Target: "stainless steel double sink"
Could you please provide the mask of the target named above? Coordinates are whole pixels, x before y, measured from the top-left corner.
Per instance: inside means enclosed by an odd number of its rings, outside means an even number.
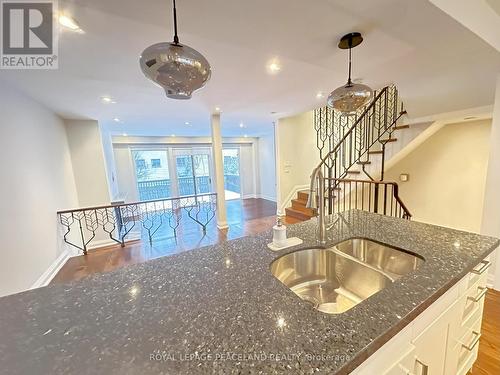
[[[273,275],[302,299],[312,304],[317,310],[330,314],[338,314],[346,311],[384,288],[401,277],[415,270],[424,262],[423,258],[411,253],[366,239],[360,238],[352,238],[329,248],[310,248],[296,251],[277,258],[271,265],[271,271]]]

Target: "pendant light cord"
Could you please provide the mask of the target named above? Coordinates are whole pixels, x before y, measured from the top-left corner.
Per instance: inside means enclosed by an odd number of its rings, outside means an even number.
[[[351,59],[352,41],[352,36],[349,40],[349,56],[348,73],[348,79],[347,86],[352,86],[351,75]]]
[[[177,21],[176,6],[176,2],[177,1],[173,0],[173,8],[174,26],[174,44],[178,45],[179,44],[179,40],[177,30]]]

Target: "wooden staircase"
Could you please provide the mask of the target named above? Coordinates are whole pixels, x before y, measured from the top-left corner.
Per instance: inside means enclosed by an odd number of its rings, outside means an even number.
[[[354,117],[343,116],[331,109],[325,107],[315,110],[314,117],[314,124],[317,134],[317,146],[320,151],[321,164],[325,169],[322,175],[330,177],[330,181],[335,181],[333,186],[325,191],[325,203],[329,202],[328,211],[333,214],[332,202],[340,202],[336,209],[343,210],[348,209],[345,202],[352,198],[351,185],[365,188],[370,185],[362,185],[363,180],[377,187],[374,194],[378,197],[379,188],[392,187],[396,183],[384,183],[384,172],[386,145],[398,141],[396,134],[409,128],[409,125],[401,125],[397,123],[400,117],[406,113],[402,104],[399,110],[398,90],[393,86],[388,86],[381,90],[370,104]],[[316,215],[316,211],[306,207],[308,196],[308,191],[298,191],[296,199],[292,199],[290,208],[286,208],[286,217],[302,220],[308,220]],[[373,162],[372,170],[380,165],[380,182],[371,176],[372,171],[365,169]],[[405,219],[412,216],[397,196],[397,185],[394,191],[396,203],[404,208]],[[378,203],[375,208],[376,213],[378,208]],[[359,193],[356,189],[355,196]]]
[[[292,207],[285,209],[287,218],[290,217],[296,219],[300,221],[305,221],[310,219],[316,215],[316,210],[308,208],[306,206],[309,194],[309,191],[298,191],[296,199],[292,199]]]

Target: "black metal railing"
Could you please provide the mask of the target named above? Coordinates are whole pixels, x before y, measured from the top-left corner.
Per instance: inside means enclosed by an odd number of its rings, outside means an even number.
[[[140,201],[144,201],[170,198],[173,193],[171,179],[163,179],[157,180],[141,181],[137,183],[139,199]],[[179,196],[195,195],[195,189],[197,194],[205,194],[212,191],[210,176],[200,176],[195,178],[191,177],[177,177]],[[239,175],[224,174],[224,183],[225,189],[234,192],[239,193],[241,192],[240,179]]]
[[[139,198],[140,201],[146,201],[151,200],[164,199],[169,198],[172,194],[171,183],[171,179],[164,179],[160,180],[141,181],[137,183]]]
[[[207,226],[215,216],[217,193],[208,193],[188,196],[103,206],[81,208],[61,211],[57,212],[60,223],[64,230],[63,238],[65,242],[86,254],[91,243],[100,235],[124,246],[127,238],[134,228],[147,235],[148,240],[151,244],[155,236],[161,228],[170,228],[176,238],[179,226],[188,219],[195,223],[202,229],[203,235],[206,234]]]
[[[173,195],[171,179],[162,179],[160,180],[141,181],[137,183],[139,196],[139,200],[143,201],[169,198]],[[195,178],[191,177],[177,177],[178,189],[178,196],[186,196],[198,194],[205,194],[212,191],[210,176],[199,176]]]
[[[337,213],[353,209],[358,209],[367,211],[410,220],[412,215],[399,196],[399,189],[397,183],[391,182],[365,180],[343,179],[334,179],[333,184],[338,187],[341,193],[333,199],[333,212]]]
[[[399,104],[398,89],[394,86],[387,86],[374,94],[374,99],[367,105],[354,114],[346,115],[328,107],[319,108],[314,111],[314,125],[317,135],[317,146],[320,152],[320,165],[323,169],[323,174],[327,180],[326,189],[328,212],[332,214],[335,194],[339,195],[338,180],[346,177],[351,167],[358,163],[369,178],[373,180],[366,171],[364,162],[368,162],[370,158],[370,152],[377,151],[382,154],[381,165],[381,180],[383,180],[385,157],[385,148],[386,140],[390,139],[398,120],[406,113],[403,104]]]

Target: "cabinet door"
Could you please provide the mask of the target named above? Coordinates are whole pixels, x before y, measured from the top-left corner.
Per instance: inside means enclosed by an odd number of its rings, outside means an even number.
[[[416,348],[415,353],[414,373],[417,375],[440,375],[444,374],[445,361],[447,348],[447,342],[450,319],[447,313],[444,313],[426,330],[415,339],[414,344]]]
[[[413,365],[415,356],[415,348],[411,346],[403,356],[396,361],[396,363],[385,372],[384,371],[383,375],[414,375],[413,369]]]

